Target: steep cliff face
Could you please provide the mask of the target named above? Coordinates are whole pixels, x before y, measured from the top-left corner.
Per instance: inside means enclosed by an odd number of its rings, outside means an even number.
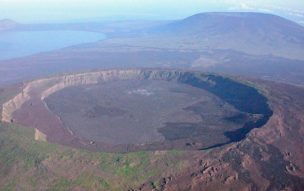
[[[41,99],[43,100],[50,95],[58,91],[67,87],[74,86],[83,85],[87,85],[100,83],[111,80],[118,79],[130,79],[134,78],[139,75],[141,71],[139,70],[106,70],[108,71],[103,71],[88,73],[77,74],[73,75],[69,75],[60,77],[56,77],[48,80],[56,82],[52,86],[44,90],[41,94]]]
[[[205,89],[223,99],[233,105],[238,109],[248,112],[258,114],[266,113],[270,115],[272,114],[266,103],[267,99],[261,95],[253,88],[234,81],[219,76],[203,74],[196,72],[189,72],[172,70],[134,69],[130,69],[128,70],[106,70],[94,72],[67,75],[63,76],[59,76],[33,81],[26,84],[23,89],[22,92],[4,104],[3,105],[2,120],[8,122],[12,121],[12,114],[22,106],[26,102],[32,98],[44,100],[47,97],[54,93],[67,87],[74,86],[96,84],[112,80],[124,80],[128,79],[149,80],[157,80],[174,81]],[[246,103],[244,98],[248,99],[249,94],[255,102]],[[240,99],[235,102],[236,99]],[[238,91],[241,93],[236,93]]]
[[[29,92],[30,87],[25,87],[22,91],[22,92],[17,95],[12,99],[3,104],[2,109],[2,121],[7,122],[12,122],[12,113],[16,111],[21,105],[30,99]]]
[[[120,79],[120,80],[129,79],[168,80],[178,80],[182,72],[172,71],[167,71],[149,70],[131,69],[129,70],[106,70],[95,72],[76,74],[67,75],[63,76],[59,76],[33,81],[26,84],[21,92],[16,96],[14,98],[3,104],[2,121],[11,122],[12,118],[12,114],[22,106],[25,102],[29,101],[31,97],[39,98],[43,100],[50,95],[60,90],[70,86],[87,85],[100,83],[111,80]]]
[[[60,76],[44,79],[33,81],[26,84],[23,89],[20,93],[10,100],[3,104],[2,121],[7,122],[12,122],[13,116],[12,118],[13,113],[21,107],[24,103],[28,101],[32,98],[39,98],[43,100],[50,95],[58,91],[67,87],[73,86],[84,85],[95,84],[110,80],[119,79],[129,79],[134,78],[139,75],[142,71],[133,69],[134,70],[110,70],[94,72],[68,75],[64,76]]]
[[[226,130],[223,135],[228,139],[209,147],[216,147],[229,143],[239,141],[245,138],[248,133],[253,129],[263,126],[271,116],[272,112],[267,103],[267,99],[254,88],[228,78],[204,73],[175,70],[143,69],[130,69],[128,70],[103,70],[101,71],[59,76],[33,81],[26,84],[21,92],[3,105],[2,120],[6,122],[15,122],[22,125],[37,128],[37,135],[38,139],[46,140],[65,144],[67,139],[79,139],[77,140],[70,140],[69,144],[75,144],[75,142],[79,142],[76,146],[82,145],[82,137],[76,137],[73,132],[63,125],[62,119],[50,110],[46,104],[45,99],[56,92],[68,87],[75,86],[101,84],[108,81],[123,80],[148,80],[174,82],[185,84],[193,87],[207,91],[216,96],[221,100],[232,106],[238,111],[257,117],[253,120],[247,122],[239,129],[231,131]],[[167,129],[161,132],[169,134],[175,133],[176,129],[171,131]],[[132,150],[149,149],[151,148],[143,144],[143,148],[137,147]],[[197,149],[207,149],[208,147],[202,147],[198,144]],[[125,147],[117,147],[119,151],[123,151]],[[103,148],[103,143],[100,143],[100,148]],[[160,146],[158,149],[165,148]],[[179,128],[183,130],[183,126]],[[181,145],[186,146],[182,142]],[[237,118],[240,116],[234,116]]]

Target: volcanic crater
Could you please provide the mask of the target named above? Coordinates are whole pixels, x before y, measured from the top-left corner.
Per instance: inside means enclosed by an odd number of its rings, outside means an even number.
[[[28,127],[32,127],[36,129],[37,138],[60,144],[100,151],[123,152],[142,150],[185,149],[207,149],[242,140],[254,128],[258,128],[264,125],[271,116],[272,112],[268,105],[266,97],[253,87],[229,78],[217,75],[191,71],[151,69],[128,69],[120,70],[116,69],[59,76],[32,81],[25,84],[21,92],[3,105],[2,120],[7,122],[16,123]]]

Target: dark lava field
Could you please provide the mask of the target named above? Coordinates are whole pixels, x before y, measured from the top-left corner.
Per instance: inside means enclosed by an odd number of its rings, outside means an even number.
[[[200,150],[212,148],[239,141],[245,138],[252,129],[260,127],[266,123],[272,114],[267,102],[267,98],[255,88],[233,79],[216,75],[196,72],[173,70],[133,69],[135,70],[112,70],[70,75],[59,77],[55,85],[51,83],[56,77],[44,80],[45,85],[37,88],[32,81],[27,87],[33,88],[29,94],[31,98],[12,114],[12,118],[15,122],[36,128],[42,132],[47,132],[38,124],[42,124],[52,133],[45,133],[48,140],[78,147],[82,147],[100,151],[116,151],[125,152],[125,147],[130,151],[149,150],[176,149],[191,149]],[[47,126],[44,122],[53,118],[57,120],[59,129],[68,131],[71,139],[56,140],[57,134],[53,129],[55,125]],[[52,91],[56,84],[65,84],[60,89]],[[44,112],[47,113],[39,118],[32,119],[29,115],[36,116]],[[90,83],[92,76],[96,77],[96,82]],[[131,73],[126,78],[125,73]],[[42,92],[40,97],[37,91]]]

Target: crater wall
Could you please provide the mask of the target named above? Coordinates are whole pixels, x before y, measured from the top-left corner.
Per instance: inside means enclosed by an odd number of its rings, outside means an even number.
[[[65,137],[69,136],[74,137],[73,133],[67,129],[63,131],[59,130],[64,127],[59,117],[50,111],[45,101],[45,99],[56,92],[68,87],[86,85],[102,84],[109,81],[122,80],[158,80],[181,83],[197,88],[206,90],[216,96],[220,99],[236,108],[240,112],[251,115],[255,120],[247,122],[243,128],[231,131],[227,131],[224,135],[230,140],[227,142],[222,142],[210,147],[220,146],[227,143],[239,141],[244,138],[253,128],[257,128],[263,126],[271,116],[272,112],[267,103],[267,98],[254,88],[241,83],[232,79],[212,74],[206,74],[199,72],[195,72],[176,70],[142,69],[127,69],[122,70],[106,70],[76,74],[72,74],[42,79],[29,82],[25,84],[21,92],[10,100],[3,104],[2,117],[2,121],[9,122],[15,122],[15,115],[20,117],[17,121],[26,121],[25,125],[31,126],[31,123],[35,123],[35,127],[43,137],[49,141],[52,137],[52,133],[56,128],[53,127],[57,125],[57,138],[54,142],[62,140],[58,135],[61,131]],[[80,142],[75,145],[88,145],[87,143],[83,144],[86,140],[75,140],[70,139],[70,142]],[[45,121],[40,121],[35,114],[27,114],[36,109],[39,115]],[[174,148],[171,143],[168,143],[166,148]],[[233,116],[230,120],[237,119],[241,116]],[[149,145],[153,148],[159,149],[157,145]],[[139,146],[139,148],[147,149],[144,145]],[[180,130],[185,131],[184,127],[179,127]],[[202,127],[196,127],[199,132]],[[175,130],[170,127],[169,131],[173,130],[172,134]],[[164,132],[169,133],[165,129]],[[21,112],[17,113],[22,108]],[[126,145],[121,148],[126,148]],[[180,144],[179,140],[176,141]],[[40,127],[40,125],[45,127]]]

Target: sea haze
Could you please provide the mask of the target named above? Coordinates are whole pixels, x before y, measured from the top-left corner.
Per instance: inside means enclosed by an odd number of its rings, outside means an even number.
[[[34,31],[6,32],[0,33],[0,60],[10,59],[25,56],[42,52],[50,51],[74,45],[85,43],[93,42],[104,39],[105,35],[101,33],[88,32],[80,31],[63,31],[57,30],[59,31]]]

